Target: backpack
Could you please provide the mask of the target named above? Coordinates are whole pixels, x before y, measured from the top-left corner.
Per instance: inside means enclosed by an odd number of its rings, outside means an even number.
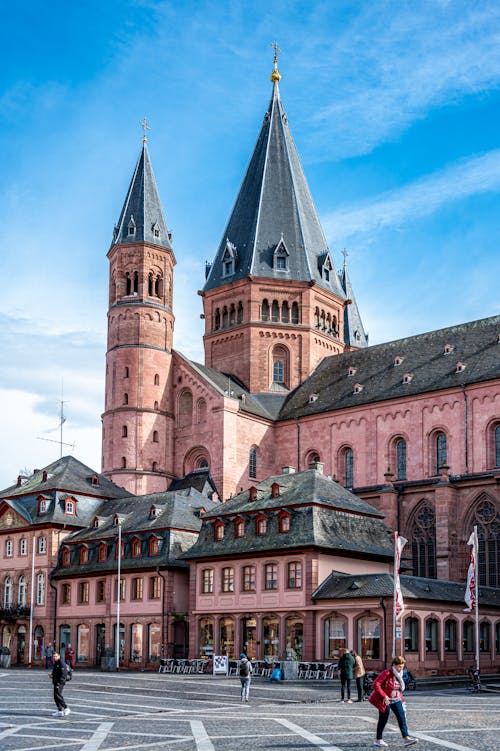
[[[248,677],[250,674],[250,667],[248,661],[245,660],[245,661],[240,664],[240,668],[239,671],[240,677]]]

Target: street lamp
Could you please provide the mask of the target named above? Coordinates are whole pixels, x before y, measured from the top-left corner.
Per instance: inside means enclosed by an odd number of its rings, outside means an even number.
[[[118,580],[117,585],[117,604],[116,615],[117,619],[115,641],[115,649],[116,669],[119,670],[120,650],[120,609],[121,587],[121,536],[122,520],[118,517],[118,549],[117,554],[118,558],[117,569],[117,576]]]

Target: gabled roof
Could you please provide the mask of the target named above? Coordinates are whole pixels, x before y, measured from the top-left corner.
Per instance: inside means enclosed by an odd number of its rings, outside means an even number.
[[[257,552],[262,552],[309,547],[321,548],[333,554],[388,561],[393,557],[393,547],[389,529],[384,525],[382,513],[327,477],[317,470],[307,470],[302,472],[285,475],[272,476],[257,485],[257,498],[251,501],[250,489],[241,493],[204,515],[202,527],[197,541],[184,557],[188,559],[243,555],[251,555]],[[267,529],[265,535],[256,534],[255,519],[259,514],[267,517]],[[243,518],[247,521],[244,537],[236,537],[234,531],[235,518]],[[279,516],[284,511],[290,513],[290,530],[282,533],[279,527]],[[225,528],[223,539],[214,541],[214,525],[215,521],[223,521]],[[273,484],[279,485],[279,495],[273,498],[272,491]]]
[[[114,231],[112,245],[144,242],[172,250],[170,237],[165,220],[146,143],[144,140],[119,219]],[[129,234],[129,225],[134,227],[134,234]],[[154,235],[157,230],[158,236]]]
[[[206,291],[250,275],[281,280],[313,281],[344,299],[344,295],[335,272],[330,273],[328,282],[322,275],[318,258],[329,249],[318,217],[290,130],[287,117],[280,98],[278,82],[274,80],[271,99],[254,150],[235,204],[205,285]],[[287,270],[277,269],[274,260],[274,253],[281,243],[287,252]],[[222,260],[229,246],[234,259],[234,274],[224,275]]]
[[[280,420],[336,410],[419,394],[432,392],[500,378],[500,315],[489,318],[450,327],[325,358],[305,381],[288,395],[279,415]],[[309,396],[312,392],[318,395],[314,402],[310,402]],[[463,362],[464,368],[457,372],[457,362]],[[362,388],[355,394],[354,384],[359,384]],[[401,365],[395,365],[396,357],[401,359]],[[410,375],[409,381],[404,379],[405,372]],[[349,368],[355,372],[348,376]],[[447,344],[450,350],[445,353]]]
[[[346,345],[359,348],[368,347],[368,335],[365,333],[360,314],[347,269],[345,263],[339,274],[340,283],[347,299],[352,302],[344,308],[344,341]]]
[[[394,590],[394,579],[392,574],[385,573],[349,575],[333,571],[312,595],[313,599],[319,600],[334,599],[348,599],[392,597]],[[401,588],[404,600],[433,600],[459,603],[464,605],[465,584],[441,580],[401,575],[400,578]],[[500,588],[485,587],[481,586],[479,590],[479,602],[484,605],[500,607]]]
[[[170,491],[177,491],[193,489],[202,494],[209,497],[214,493],[219,495],[216,487],[208,467],[204,468],[199,468],[192,471],[183,477],[173,479],[168,489]]]

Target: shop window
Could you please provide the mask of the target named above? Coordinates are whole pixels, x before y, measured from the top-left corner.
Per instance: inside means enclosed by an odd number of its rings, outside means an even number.
[[[425,626],[426,635],[425,642],[425,648],[426,652],[438,652],[438,621],[435,619],[427,619]]]
[[[462,627],[462,641],[463,651],[466,653],[474,653],[474,623],[471,621],[464,621]]]
[[[199,653],[204,656],[212,656],[214,649],[214,626],[212,618],[201,618],[199,622],[198,630],[199,638],[198,636],[199,649]]]
[[[419,646],[419,620],[414,617],[408,617],[405,621],[405,652],[418,652]]]
[[[457,650],[457,622],[452,619],[446,619],[444,626],[444,648],[445,652],[455,653]]]
[[[379,617],[367,616],[358,620],[357,627],[357,632],[358,652],[361,656],[363,660],[379,660],[381,656],[380,643],[380,621]]]
[[[278,659],[281,653],[280,646],[280,626],[279,619],[275,617],[264,617],[262,623],[264,647],[264,658],[269,660]]]

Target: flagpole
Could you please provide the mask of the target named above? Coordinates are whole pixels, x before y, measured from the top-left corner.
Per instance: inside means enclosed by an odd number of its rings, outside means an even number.
[[[394,582],[393,601],[393,618],[392,647],[392,658],[394,658],[396,654],[396,614],[397,592],[397,556],[398,538],[398,534],[399,533],[395,532],[394,560],[393,573]]]
[[[476,668],[479,672],[480,669],[480,655],[479,632],[479,570],[478,572],[479,554],[478,537],[477,526],[473,526],[474,536],[475,558],[474,562],[475,590],[475,624]]]

